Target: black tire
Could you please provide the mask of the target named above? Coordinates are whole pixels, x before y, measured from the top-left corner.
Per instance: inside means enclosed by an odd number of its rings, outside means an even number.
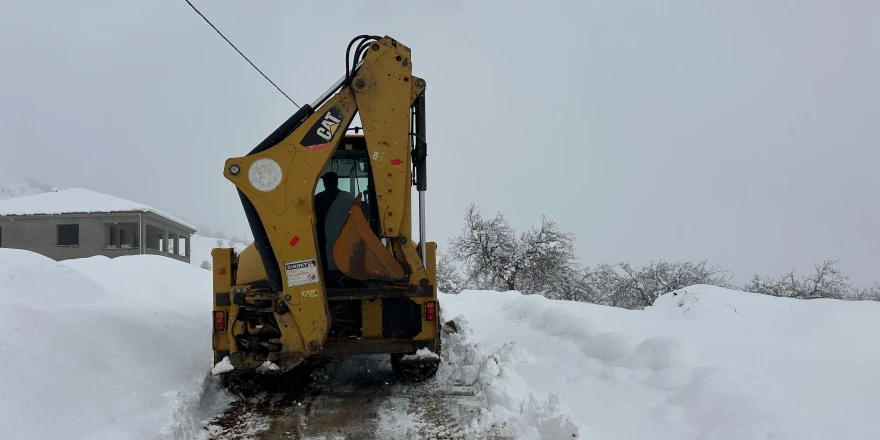
[[[439,367],[439,361],[435,363],[419,364],[401,364],[400,361],[404,354],[391,354],[391,363],[394,374],[397,379],[406,382],[424,382],[433,379],[437,374]],[[442,326],[441,311],[438,301],[437,306],[437,315],[436,320],[437,324],[437,328],[435,344],[436,349],[435,352],[439,357],[441,354],[441,330]]]
[[[238,394],[253,387],[256,375],[251,373],[231,373],[220,375],[222,387],[231,393]]]
[[[391,359],[392,369],[396,378],[405,382],[423,382],[432,379],[436,374],[439,368],[439,363],[417,364],[400,364],[401,354],[394,354]]]

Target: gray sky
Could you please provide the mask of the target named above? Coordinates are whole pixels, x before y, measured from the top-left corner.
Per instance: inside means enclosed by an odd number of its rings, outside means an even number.
[[[728,268],[742,282],[755,272],[776,275],[832,256],[858,283],[880,279],[880,175],[878,171],[880,128],[880,3],[875,1],[477,2],[464,1],[327,3],[321,2],[202,0],[193,3],[298,103],[310,102],[344,73],[344,49],[351,37],[363,33],[391,35],[412,48],[414,72],[428,81],[429,189],[429,238],[442,242],[459,231],[466,206],[475,201],[487,215],[503,209],[515,227],[527,228],[544,212],[575,233],[584,262],[707,259]],[[248,229],[233,186],[221,176],[225,159],[245,154],[296,109],[230,48],[182,0],[149,2],[87,0],[80,2],[4,2],[0,16],[0,150],[0,174],[35,178],[59,187],[83,187],[142,202],[200,224],[242,236]]]

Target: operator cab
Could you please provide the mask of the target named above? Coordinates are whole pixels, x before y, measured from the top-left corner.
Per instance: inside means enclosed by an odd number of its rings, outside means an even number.
[[[340,232],[348,217],[348,212],[358,195],[361,194],[360,207],[372,232],[378,237],[380,233],[380,225],[373,178],[365,138],[361,135],[349,135],[344,138],[321,174],[316,186],[314,195],[318,249],[324,270],[325,280],[329,287],[342,287],[343,276],[334,257],[333,249]],[[361,283],[355,283],[347,287],[354,287]]]

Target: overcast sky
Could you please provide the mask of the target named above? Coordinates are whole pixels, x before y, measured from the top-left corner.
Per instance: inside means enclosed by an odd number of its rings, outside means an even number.
[[[428,80],[429,236],[440,243],[459,231],[467,204],[475,201],[487,216],[502,209],[516,228],[527,228],[543,212],[577,235],[577,245],[586,265],[604,261],[707,260],[727,267],[742,282],[755,273],[777,275],[793,268],[805,270],[824,258],[836,258],[856,282],[880,280],[880,144],[880,1],[704,1],[642,2],[553,1],[321,2],[202,0],[193,3],[299,104],[310,102],[344,73],[344,49],[351,37],[363,33],[392,36],[412,48],[414,73]],[[0,17],[0,174],[37,179],[60,188],[83,187],[155,206],[187,220],[240,236],[249,231],[233,185],[221,176],[226,158],[244,155],[296,109],[249,66],[181,0],[144,1],[86,0],[79,2],[3,2]]]

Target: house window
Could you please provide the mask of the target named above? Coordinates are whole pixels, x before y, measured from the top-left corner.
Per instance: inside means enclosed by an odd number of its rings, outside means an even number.
[[[114,226],[108,226],[108,240],[107,242],[108,246],[112,247],[116,247],[119,243],[117,241],[118,235],[118,229]]]
[[[134,243],[133,236],[133,232],[125,229],[120,229],[120,243],[121,247],[127,248],[131,248]]]
[[[105,248],[110,249],[135,249],[139,247],[138,234],[138,223],[109,223],[104,225],[105,235]]]
[[[79,224],[64,224],[62,225],[57,225],[57,246],[79,246]]]

